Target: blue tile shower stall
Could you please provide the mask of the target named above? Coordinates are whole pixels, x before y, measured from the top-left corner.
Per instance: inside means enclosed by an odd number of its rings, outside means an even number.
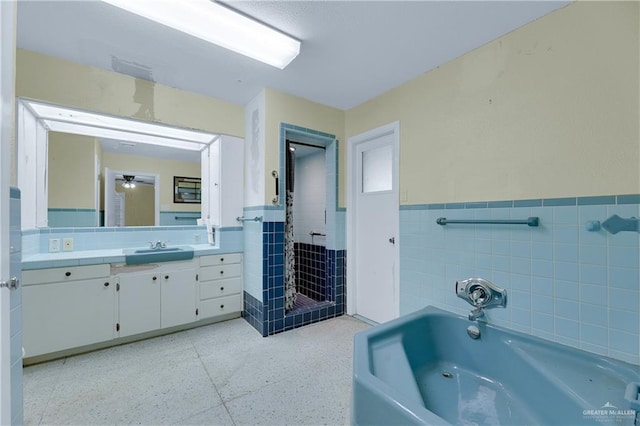
[[[346,305],[345,294],[346,266],[345,233],[345,209],[338,207],[337,197],[338,191],[338,142],[333,135],[284,123],[280,127],[280,165],[279,176],[285,176],[285,166],[284,155],[287,138],[294,135],[303,142],[326,146],[326,182],[327,194],[334,194],[326,199],[326,246],[323,250],[324,265],[325,293],[324,299],[318,303],[299,307],[287,313],[284,308],[285,265],[284,244],[285,238],[284,205],[282,197],[278,206],[268,206],[246,207],[244,213],[246,217],[264,216],[264,223],[258,224],[245,222],[245,267],[244,318],[264,336],[270,335],[344,314]],[[285,194],[284,179],[280,179],[279,195]]]
[[[245,291],[244,296],[244,318],[265,337],[277,333],[345,314],[345,294],[346,250],[326,250],[326,267],[325,271],[326,281],[326,298],[324,302],[285,313],[284,302],[284,222],[263,222],[263,303]]]
[[[406,205],[400,207],[400,313],[406,314],[428,305],[432,305],[462,314],[468,313],[470,306],[455,296],[455,280],[479,275],[508,290],[508,308],[486,311],[490,321],[523,332],[636,364],[640,364],[640,234],[636,232],[619,232],[613,235],[596,225],[615,215],[626,218],[640,217],[640,196],[636,195],[606,196],[444,204]],[[532,216],[540,218],[539,227],[520,225],[483,225],[457,224],[437,225],[436,219],[525,219]]]

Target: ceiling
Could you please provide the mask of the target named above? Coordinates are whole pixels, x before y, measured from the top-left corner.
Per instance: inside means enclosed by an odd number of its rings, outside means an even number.
[[[301,54],[282,71],[98,1],[18,1],[17,47],[125,74],[244,105],[265,86],[340,109],[349,109],[442,64],[569,3],[545,1],[230,1],[228,5],[302,41]]]

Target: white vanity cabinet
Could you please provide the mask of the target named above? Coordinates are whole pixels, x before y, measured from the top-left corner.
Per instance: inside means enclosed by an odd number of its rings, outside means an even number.
[[[115,286],[110,275],[109,265],[91,265],[23,271],[23,344],[26,357],[30,357],[105,341],[113,339],[115,331]]]
[[[242,311],[243,270],[241,253],[233,253],[229,254],[204,256],[200,257],[200,266],[198,290],[198,319],[204,319],[227,314],[238,313]]]
[[[107,264],[23,271],[23,340],[27,362],[53,358],[61,354],[49,355],[62,350],[67,354],[94,348],[105,347],[117,342],[129,341],[162,334],[165,329],[169,331],[239,317],[242,310],[242,253],[204,256],[190,260],[137,265]]]
[[[132,268],[122,267],[116,275],[118,286],[118,336],[123,337],[175,326],[185,324],[196,321],[197,297],[196,283],[197,269],[197,261],[171,262],[155,265],[154,269]]]

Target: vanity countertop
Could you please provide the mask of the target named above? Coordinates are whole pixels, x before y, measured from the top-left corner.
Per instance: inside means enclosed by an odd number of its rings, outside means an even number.
[[[22,270],[28,270],[75,266],[79,266],[101,264],[116,264],[125,262],[125,252],[131,250],[131,248],[126,249],[109,249],[78,251],[46,253],[40,253],[28,255],[22,257]],[[194,257],[216,254],[225,254],[233,251],[224,250],[208,244],[197,244],[187,246],[194,250]]]

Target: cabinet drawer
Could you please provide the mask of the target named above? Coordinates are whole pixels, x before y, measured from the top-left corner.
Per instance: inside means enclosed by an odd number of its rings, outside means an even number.
[[[242,294],[237,294],[228,296],[200,301],[199,306],[199,319],[201,319],[242,311]]]
[[[109,277],[110,273],[110,268],[109,264],[101,264],[99,265],[77,266],[58,268],[23,271],[22,275],[23,281],[23,285],[43,284],[59,282],[83,280],[96,278]]]
[[[241,263],[242,259],[242,253],[228,253],[230,254],[213,255],[200,257],[200,266],[209,266],[229,264],[237,263]]]
[[[204,267],[200,269],[199,278],[201,282],[212,280],[240,277],[242,273],[242,264],[234,264],[216,266]]]
[[[199,297],[200,301],[208,299],[224,296],[240,293],[242,289],[242,278],[237,277],[228,279],[209,281],[200,283],[200,290]]]

